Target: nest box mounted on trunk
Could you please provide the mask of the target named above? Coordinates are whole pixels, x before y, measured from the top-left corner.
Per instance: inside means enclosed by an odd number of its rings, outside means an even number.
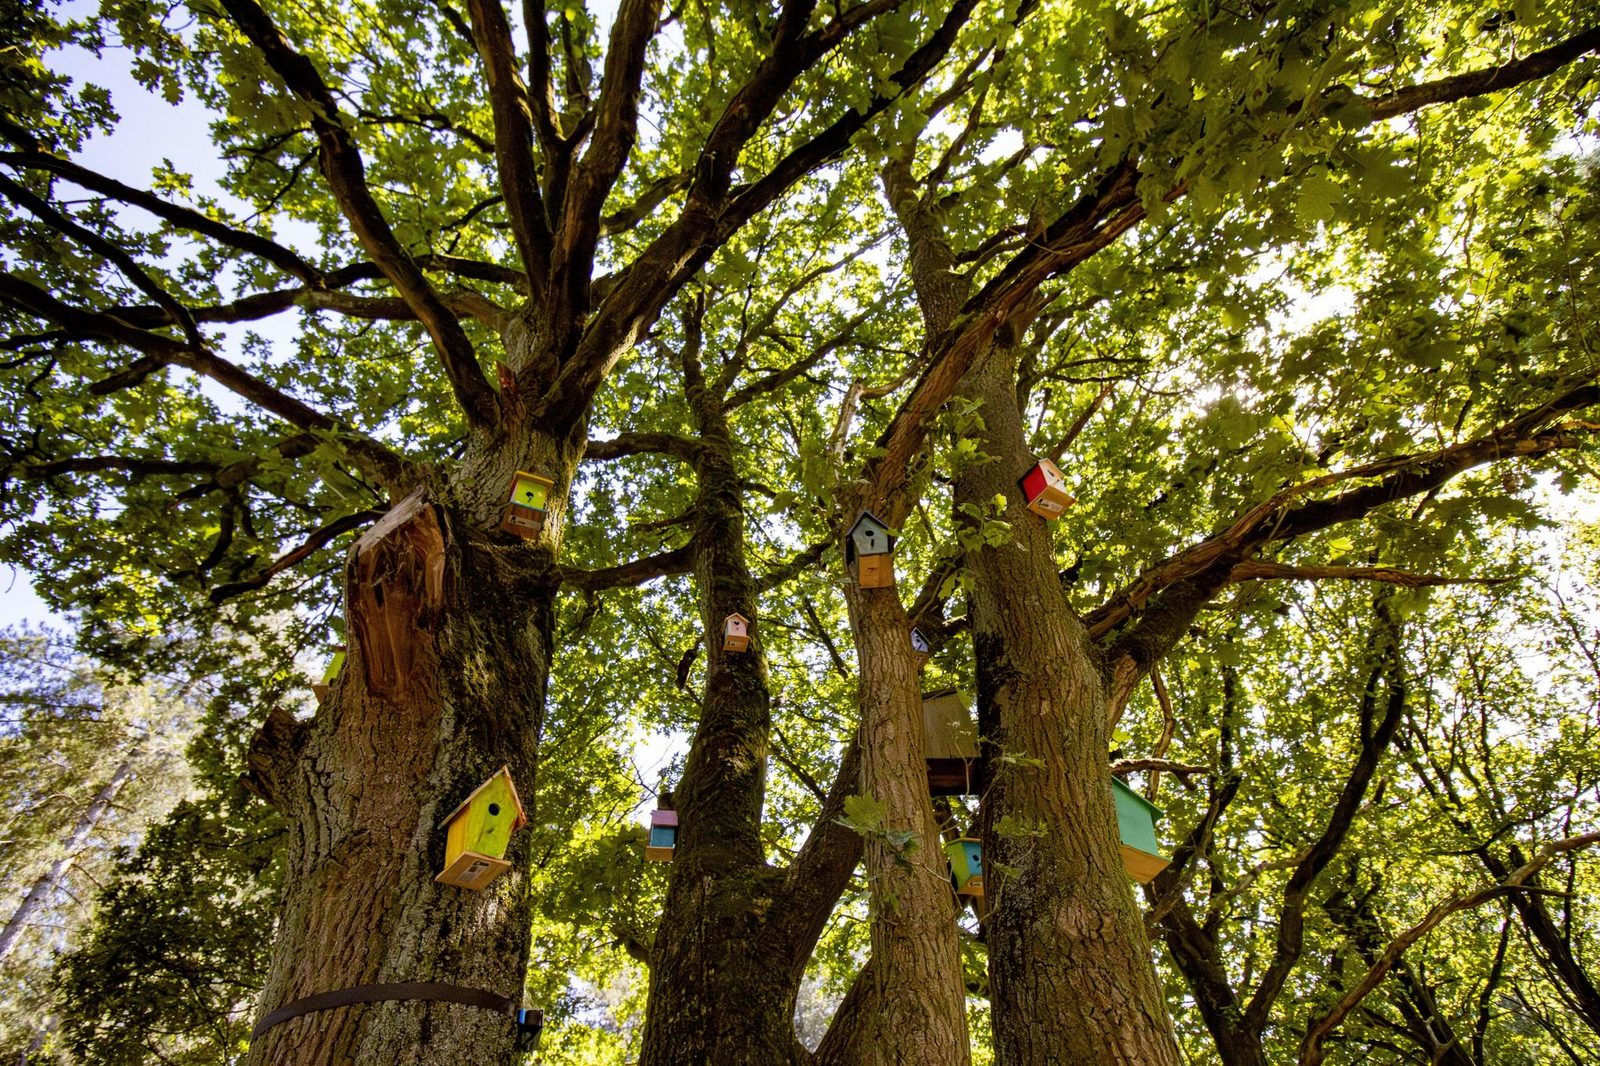
[[[347,645],[337,645],[320,682],[312,685],[312,689],[319,703],[324,702],[329,694],[332,685],[341,672],[345,662],[347,651]]]
[[[724,625],[724,638],[723,651],[742,652],[748,648],[749,642],[748,630],[749,620],[740,614],[736,613],[727,616]]]
[[[956,884],[956,891],[960,894],[980,897],[984,896],[984,882],[980,841],[972,838],[961,838],[944,846]]]
[[[892,554],[895,538],[884,523],[869,511],[864,510],[850,530],[846,544],[846,563],[852,578],[861,589],[893,587],[894,583],[893,560]]]
[[[913,627],[910,632],[910,643],[914,653],[918,658],[919,665],[927,660],[931,653],[931,647],[927,638],[920,629]]]
[[[447,819],[446,865],[435,881],[479,891],[512,865],[503,859],[511,836],[526,823],[526,817],[507,766],[503,768],[475,790]]]
[[[968,707],[956,689],[947,689],[923,695],[924,744],[930,796],[972,795],[976,792],[974,774],[978,755],[977,732]]]
[[[1075,503],[1075,499],[1067,490],[1064,476],[1055,463],[1047,458],[1038,462],[1019,480],[1028,509],[1048,520],[1057,518],[1069,507]]]
[[[504,511],[500,530],[527,539],[537,536],[542,529],[553,483],[551,479],[519,470],[514,476],[510,501]]]
[[[672,861],[676,843],[678,820],[677,811],[668,809],[657,809],[652,812],[647,846],[645,850],[645,858],[650,861]]]
[[[1154,827],[1163,812],[1114,776],[1111,780],[1117,815],[1122,859],[1126,871],[1137,883],[1146,884],[1169,864],[1170,860],[1160,856]]]

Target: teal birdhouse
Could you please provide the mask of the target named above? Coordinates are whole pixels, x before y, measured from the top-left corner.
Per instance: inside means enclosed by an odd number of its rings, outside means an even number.
[[[1163,812],[1114,776],[1111,780],[1118,821],[1121,856],[1126,871],[1137,883],[1146,884],[1169,865],[1170,860],[1159,856],[1160,847],[1156,836],[1155,827]]]
[[[984,883],[981,842],[973,838],[961,838],[944,846],[956,883],[956,891],[961,894],[982,897],[984,893]]]
[[[675,849],[678,826],[678,815],[675,810],[657,809],[652,812],[648,841],[645,851],[645,858],[650,861],[672,861]]]
[[[869,511],[863,511],[851,528],[846,543],[846,563],[852,577],[861,589],[893,587],[894,583],[893,560],[892,552],[895,540],[887,525]]]

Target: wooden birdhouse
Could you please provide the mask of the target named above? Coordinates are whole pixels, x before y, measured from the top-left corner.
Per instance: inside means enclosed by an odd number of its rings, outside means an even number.
[[[851,575],[861,589],[893,587],[894,581],[892,550],[896,539],[885,524],[869,511],[864,510],[850,530],[846,545],[846,562]]]
[[[724,624],[724,638],[723,651],[742,652],[748,648],[749,643],[748,628],[749,622],[745,617],[735,612],[727,617]]]
[[[956,689],[946,689],[923,696],[924,741],[930,796],[975,795],[975,768],[978,755],[977,731],[968,706]]]
[[[648,861],[672,861],[676,844],[678,817],[676,810],[657,809],[652,812],[648,841],[645,851],[645,856]]]
[[[337,678],[342,670],[346,657],[347,645],[337,645],[320,682],[312,684],[312,689],[319,703],[325,702],[333,683]]]
[[[1048,520],[1058,518],[1066,509],[1075,503],[1075,499],[1067,490],[1064,476],[1055,463],[1045,458],[1036,464],[1019,480],[1028,509]]]
[[[447,818],[447,843],[444,869],[434,878],[437,882],[479,891],[512,866],[504,857],[511,836],[526,823],[526,817],[507,766],[503,768],[475,790]]]
[[[519,470],[514,476],[510,501],[504,511],[500,530],[527,539],[537,536],[542,529],[553,483],[551,479]]]
[[[1113,776],[1111,780],[1118,821],[1121,857],[1126,871],[1137,883],[1146,884],[1169,864],[1170,860],[1160,856],[1155,830],[1156,824],[1163,812],[1117,778]]]
[[[970,838],[961,838],[944,846],[956,884],[956,890],[959,894],[984,897],[984,881],[980,840]]]
[[[920,629],[913,627],[910,632],[910,642],[913,652],[918,658],[919,663],[925,661],[931,654],[931,647],[927,638]]]

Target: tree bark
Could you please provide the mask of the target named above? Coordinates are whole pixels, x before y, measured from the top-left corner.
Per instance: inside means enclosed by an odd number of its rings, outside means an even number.
[[[705,380],[699,363],[699,327],[692,321],[682,359],[686,394],[701,440],[694,451],[697,482],[692,547],[707,658],[705,692],[684,775],[674,793],[680,818],[667,901],[651,953],[651,974],[641,1066],[698,1066],[705,1063],[798,1063],[810,1060],[794,1033],[795,1000],[811,951],[856,863],[860,845],[834,825],[844,787],[837,783],[805,850],[788,872],[766,863],[761,832],[772,705],[758,611],[758,585],[749,570],[745,547],[743,495],[722,394]],[[724,619],[735,612],[749,620],[749,645],[742,653],[723,650]]]
[[[531,438],[533,448],[479,465],[510,470],[525,465],[554,477],[548,526],[528,544],[493,530],[512,480],[507,472],[498,502],[480,487],[473,502],[428,503],[381,539],[363,538],[352,550],[345,576],[350,651],[344,668],[318,715],[305,723],[274,715],[251,748],[251,781],[285,813],[290,827],[284,897],[273,959],[259,1003],[262,1015],[307,996],[373,983],[438,982],[519,999],[528,955],[529,902],[523,856],[526,834],[513,836],[506,856],[513,867],[478,893],[433,881],[444,860],[445,817],[497,768],[507,765],[529,811],[536,792],[536,757],[550,664],[555,584],[552,565],[575,457],[552,441]],[[513,1019],[478,1007],[425,1001],[392,1001],[317,1011],[280,1023],[253,1040],[249,1061],[255,1066],[319,1063],[426,1064],[504,1063],[512,1052]]]
[[[927,782],[918,664],[909,639],[910,625],[895,588],[863,589],[852,586],[847,596],[860,664],[861,794],[883,805],[882,825],[866,834],[865,861],[872,902],[872,964],[859,979],[875,982],[867,998],[876,1011],[857,1047],[861,1066],[914,1063],[960,1066],[970,1061],[954,893]]]
[[[5,959],[34,915],[59,888],[68,869],[106,813],[118,794],[132,776],[139,750],[137,746],[118,766],[114,773],[79,817],[73,829],[61,843],[61,853],[48,869],[36,879],[0,933],[0,960]]]
[[[1015,351],[1009,336],[1001,336],[968,372],[962,393],[981,402],[981,460],[958,472],[955,501],[985,508],[998,493],[1007,497],[1002,517],[1012,525],[1008,541],[965,553],[975,583],[970,602],[978,681],[979,724],[985,766],[982,817],[985,861],[992,883],[986,926],[997,1064],[1112,1063],[1177,1065],[1178,1053],[1145,933],[1122,865],[1107,763],[1108,705],[1106,687],[1093,648],[1060,589],[1048,524],[1025,509],[1016,480],[1035,460],[1026,447],[1015,387]]]

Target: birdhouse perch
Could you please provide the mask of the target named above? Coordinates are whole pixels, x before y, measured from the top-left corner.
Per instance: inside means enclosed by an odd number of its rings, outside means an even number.
[[[482,889],[512,865],[503,859],[511,836],[526,824],[527,819],[510,774],[509,767],[503,768],[480,786],[446,818],[447,835],[445,868],[434,878],[438,882],[477,891]]]

